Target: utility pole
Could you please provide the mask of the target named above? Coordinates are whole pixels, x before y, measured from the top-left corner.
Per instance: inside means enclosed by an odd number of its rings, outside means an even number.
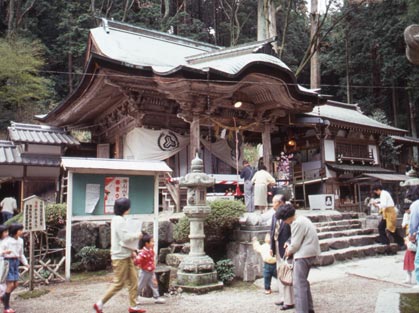
[[[310,38],[313,43],[312,48],[313,53],[310,62],[310,87],[313,89],[320,88],[320,67],[318,51],[318,33],[317,35],[319,24],[318,0],[311,0],[311,5],[310,20],[311,24],[310,29],[311,29]]]

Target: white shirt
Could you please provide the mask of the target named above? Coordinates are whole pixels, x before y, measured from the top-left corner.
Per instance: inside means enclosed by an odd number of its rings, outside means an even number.
[[[21,262],[25,266],[29,264],[24,254],[24,248],[23,250],[24,244],[23,239],[19,237],[18,239],[9,236],[2,241],[1,246],[1,251],[10,250],[9,254],[4,255],[5,258],[18,258]]]
[[[0,206],[2,207],[2,211],[4,212],[8,212],[13,214],[15,209],[17,209],[17,206],[16,199],[12,197],[6,197],[1,201]]]
[[[396,206],[394,204],[394,202],[389,192],[385,191],[386,190],[381,190],[380,197],[380,205],[379,203],[380,208],[384,209],[385,208],[392,207]]]
[[[127,258],[131,256],[132,252],[133,251],[123,246],[124,244],[129,242],[136,238],[139,239],[140,231],[134,233],[130,232],[128,227],[126,218],[122,216],[116,215],[112,218],[111,227],[111,260],[118,260]]]

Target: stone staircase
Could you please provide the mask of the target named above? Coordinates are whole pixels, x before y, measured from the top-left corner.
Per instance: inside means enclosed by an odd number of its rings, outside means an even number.
[[[330,265],[338,261],[342,261],[354,258],[360,258],[382,254],[397,254],[398,246],[394,243],[388,246],[378,243],[378,232],[377,227],[379,219],[375,217],[366,216],[362,213],[342,213],[335,211],[312,211],[298,210],[296,214],[302,214],[307,216],[315,225],[318,233],[321,249],[321,253],[316,262],[315,266],[325,266]],[[234,262],[236,275],[246,281],[252,281],[262,276],[261,268],[263,264],[261,258],[253,251],[251,243],[251,238],[256,237],[263,243],[265,233],[269,231],[269,227],[263,226],[242,226],[240,230],[235,231],[234,236],[234,241],[229,244],[227,255]]]
[[[396,244],[392,244],[388,246],[378,243],[378,232],[377,227],[379,219],[372,217],[367,217],[362,213],[341,213],[322,215],[318,215],[314,212],[306,216],[312,220],[316,227],[320,243],[321,251],[321,255],[318,257],[316,265],[321,266],[330,265],[337,261],[342,261],[354,258],[359,258],[377,255],[378,254],[393,254],[397,253],[398,248]]]

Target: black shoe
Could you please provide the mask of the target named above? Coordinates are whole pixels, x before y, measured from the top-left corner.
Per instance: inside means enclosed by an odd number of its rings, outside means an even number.
[[[281,306],[285,303],[282,301],[280,302],[275,302],[275,305],[280,306]]]
[[[315,311],[311,309],[307,312],[310,313],[315,313]]]
[[[295,308],[294,307],[294,305],[284,305],[279,309],[282,310],[287,310]]]

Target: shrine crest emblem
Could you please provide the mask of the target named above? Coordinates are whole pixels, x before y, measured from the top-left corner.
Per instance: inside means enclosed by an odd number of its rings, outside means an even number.
[[[162,132],[159,136],[158,140],[158,144],[159,148],[163,151],[171,151],[179,148],[180,144],[179,145],[179,140],[176,134],[170,131],[168,132]]]

